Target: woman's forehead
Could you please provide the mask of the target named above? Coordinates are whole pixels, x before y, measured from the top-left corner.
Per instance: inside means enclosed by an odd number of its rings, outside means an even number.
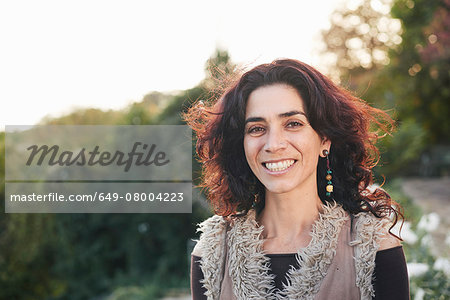
[[[303,100],[296,89],[286,84],[273,84],[275,85],[263,86],[253,91],[249,96],[246,107],[246,117],[267,115],[284,117],[287,114],[294,111],[304,114]]]

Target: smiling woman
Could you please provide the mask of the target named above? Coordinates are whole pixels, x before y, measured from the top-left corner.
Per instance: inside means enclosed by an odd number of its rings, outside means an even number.
[[[371,168],[375,165],[377,150],[374,144],[379,136],[369,130],[374,123],[387,132],[392,121],[387,114],[370,106],[333,83],[313,68],[299,61],[286,59],[258,66],[242,75],[217,102],[208,107],[199,102],[184,117],[197,133],[197,152],[203,165],[203,183],[216,214],[200,225],[201,237],[192,254],[191,284],[194,299],[369,299],[408,299],[409,295],[405,260],[399,240],[388,232],[401,215],[399,206],[381,188],[372,188],[373,180]]]

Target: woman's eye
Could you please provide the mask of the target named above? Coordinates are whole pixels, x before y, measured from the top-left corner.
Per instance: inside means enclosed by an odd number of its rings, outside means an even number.
[[[257,126],[249,128],[247,132],[250,134],[255,133],[261,133],[265,130],[264,129],[263,127],[258,127]]]
[[[288,127],[292,127],[290,128],[295,127],[299,127],[303,125],[303,124],[297,121],[292,121],[288,123],[287,126]]]

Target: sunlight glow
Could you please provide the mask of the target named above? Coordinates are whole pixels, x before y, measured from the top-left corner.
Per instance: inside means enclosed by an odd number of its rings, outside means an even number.
[[[74,2],[47,0],[39,1],[20,0],[0,2],[0,37],[2,44],[0,51],[0,96],[3,106],[0,112],[2,129],[5,124],[34,124],[47,114],[54,116],[69,112],[78,107],[92,107],[106,109],[119,109],[134,101],[140,101],[144,95],[152,91],[172,91],[192,88],[204,78],[204,64],[218,46],[228,50],[233,61],[252,65],[282,57],[292,57],[313,64],[319,61],[314,49],[320,30],[328,26],[328,17],[339,1],[328,0],[317,3],[288,0],[275,4],[271,1],[229,1],[225,4],[216,0],[182,1],[92,1],[83,0]]]

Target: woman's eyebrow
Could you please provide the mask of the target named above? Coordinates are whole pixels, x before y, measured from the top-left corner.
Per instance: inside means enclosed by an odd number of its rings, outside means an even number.
[[[280,118],[284,118],[299,114],[305,116],[306,118],[306,114],[304,112],[295,110],[294,111],[290,111],[285,113],[282,113],[277,116]],[[264,121],[266,120],[262,117],[250,117],[246,119],[245,124],[246,124],[250,122],[257,122]]]
[[[295,111],[290,111],[285,113],[279,114],[280,119],[281,118],[284,118],[299,114],[305,116],[306,118],[306,114],[304,112],[300,111],[299,111],[293,110]]]
[[[251,118],[247,118],[245,121],[245,125],[246,124],[250,122],[256,122],[265,121],[265,119],[261,117],[249,117]]]

